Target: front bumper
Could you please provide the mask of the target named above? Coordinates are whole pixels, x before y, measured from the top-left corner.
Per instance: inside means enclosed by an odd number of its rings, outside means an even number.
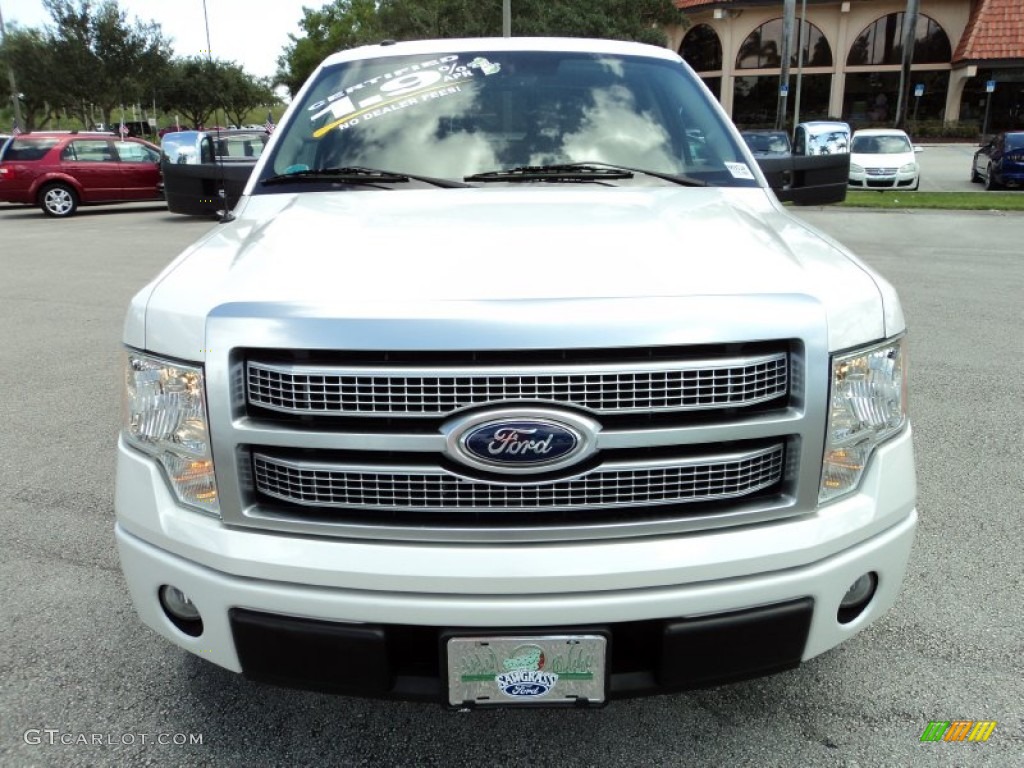
[[[860,189],[916,189],[919,184],[918,172],[902,173],[897,172],[896,174],[875,176],[864,173],[851,173],[848,183],[849,188]]]
[[[888,610],[895,600],[903,578],[916,524],[916,513],[900,524],[850,551],[800,570],[660,590],[625,590],[615,593],[547,595],[542,598],[479,596],[420,596],[320,589],[237,578],[208,570],[153,548],[117,527],[117,538],[122,564],[135,607],[146,624],[185,649],[250,678],[281,685],[353,695],[446,702],[443,638],[451,634],[564,633],[584,629],[609,635],[608,696],[612,698],[663,693],[721,684],[786,670],[852,636]],[[191,596],[202,613],[203,633],[193,638],[174,626],[159,606],[157,595],[162,584],[174,584]],[[864,611],[853,621],[841,625],[836,616],[840,599],[856,578],[869,571],[878,574],[878,588]],[[401,616],[406,609],[411,620],[427,609],[437,618],[430,624],[341,621],[338,614],[363,613],[373,605],[385,616]],[[480,627],[464,625],[459,618],[492,615],[498,609],[506,619]],[[694,611],[694,604],[718,603],[723,609],[710,613]],[[639,613],[661,618],[609,621]],[[558,612],[566,614],[566,621],[552,621]]]
[[[769,524],[646,539],[495,545],[330,540],[228,529],[212,518],[177,507],[153,463],[122,445],[119,451],[116,535],[124,573],[135,607],[144,622],[172,642],[223,667],[263,681],[351,694],[447,702],[441,645],[444,633],[561,632],[583,627],[609,636],[609,694],[612,698],[712,685],[790,668],[843,642],[886,612],[894,603],[904,576],[916,524],[913,456],[909,429],[878,449],[859,492],[810,514]],[[162,585],[173,585],[190,596],[202,616],[202,633],[194,637],[180,630],[162,610],[157,595]],[[837,619],[838,604],[852,583],[865,573],[877,574],[878,588],[860,615],[844,624]]]

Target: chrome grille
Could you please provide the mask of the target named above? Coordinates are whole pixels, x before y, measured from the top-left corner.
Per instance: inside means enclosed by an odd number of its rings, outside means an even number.
[[[707,457],[609,463],[577,477],[540,484],[493,483],[464,478],[439,467],[400,468],[291,461],[258,453],[253,456],[256,489],[267,496],[305,506],[416,511],[501,510],[512,511],[538,509],[548,511],[584,508],[657,505],[717,500],[744,496],[775,484],[782,477],[784,449],[781,443],[766,448]]]
[[[891,176],[896,174],[897,168],[894,167],[890,168],[866,168],[866,175],[871,176]]]
[[[247,361],[247,393],[249,404],[287,413],[353,416],[441,417],[469,407],[513,401],[542,401],[574,406],[601,414],[659,411],[685,411],[747,406],[771,400],[789,392],[788,357],[786,352],[748,357],[698,361],[660,361],[656,363],[526,367],[519,369],[484,367],[467,369],[407,368],[304,366]]]

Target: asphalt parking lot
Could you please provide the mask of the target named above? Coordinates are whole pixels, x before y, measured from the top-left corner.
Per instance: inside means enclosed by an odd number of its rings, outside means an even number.
[[[918,143],[924,150],[917,157],[921,170],[920,192],[984,192],[984,185],[970,182],[970,173],[973,157],[979,146],[972,143],[940,144],[932,144]]]
[[[912,413],[918,457],[920,527],[904,592],[890,614],[851,641],[791,672],[707,691],[622,702],[592,712],[537,710],[453,713],[434,706],[349,699],[280,689],[248,682],[169,646],[135,620],[112,543],[114,439],[118,428],[120,330],[128,299],[184,246],[217,223],[168,215],[158,205],[88,209],[69,221],[49,221],[36,209],[0,207],[0,424],[0,534],[5,546],[0,568],[0,620],[7,629],[0,687],[0,766],[208,765],[213,766],[369,765],[698,766],[1011,766],[1024,764],[1024,709],[1022,705],[1024,610],[1020,542],[1024,537],[1024,444],[1024,361],[1019,328],[1024,291],[1023,216],[1015,214],[806,209],[798,214],[853,249],[897,285],[910,324]],[[930,720],[996,720],[996,728],[986,743],[921,743],[920,737]]]

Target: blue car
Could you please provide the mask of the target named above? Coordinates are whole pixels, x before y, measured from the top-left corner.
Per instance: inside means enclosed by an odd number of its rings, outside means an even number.
[[[971,176],[971,181],[977,183],[984,182],[987,191],[1007,186],[1024,186],[1024,131],[999,133],[988,143],[982,146],[974,155]]]

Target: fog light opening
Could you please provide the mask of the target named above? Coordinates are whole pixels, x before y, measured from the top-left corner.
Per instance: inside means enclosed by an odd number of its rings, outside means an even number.
[[[837,615],[838,623],[845,624],[850,623],[859,616],[870,602],[875,593],[878,581],[877,574],[872,571],[859,577],[849,588],[841,600]]]
[[[191,600],[182,590],[170,585],[162,585],[159,590],[159,601],[168,619],[181,631],[189,636],[197,637],[203,633],[203,623],[199,611]]]

